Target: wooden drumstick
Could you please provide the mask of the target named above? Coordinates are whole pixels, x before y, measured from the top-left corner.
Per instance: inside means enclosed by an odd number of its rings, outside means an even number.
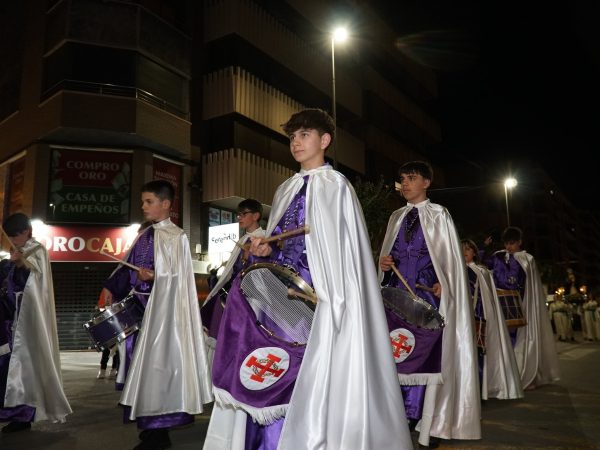
[[[17,248],[13,243],[3,228],[4,227],[0,227],[0,229],[2,233],[3,236],[7,239],[10,246],[12,250],[17,250]]]
[[[410,287],[405,279],[395,266],[393,263],[391,267],[394,272],[402,282],[407,289],[413,297],[417,297],[416,295]]]
[[[303,298],[312,302],[316,304],[318,299],[314,296],[305,294],[295,290],[291,288],[288,288],[288,295]]]
[[[433,293],[435,292],[434,288],[426,286],[420,284],[416,284],[416,288],[429,292]]]
[[[122,260],[110,254],[106,253],[102,250],[100,250],[99,253],[112,259],[119,262],[119,263],[123,265],[131,268],[137,271],[139,271],[141,268]]]
[[[262,243],[267,243],[287,239],[294,236],[301,234],[307,234],[310,232],[310,228],[307,224],[305,226],[290,230],[280,234],[266,238],[262,238]],[[241,244],[239,240],[235,244],[244,250],[249,250],[251,245],[252,244]]]

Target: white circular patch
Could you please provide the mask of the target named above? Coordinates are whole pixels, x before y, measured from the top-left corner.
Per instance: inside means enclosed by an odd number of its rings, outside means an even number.
[[[396,363],[399,363],[405,360],[415,350],[415,338],[412,332],[404,328],[399,328],[390,332],[390,338],[393,356]]]
[[[240,381],[248,390],[262,390],[272,385],[282,378],[289,367],[289,354],[283,349],[276,347],[264,347],[255,350],[245,358],[240,369]]]

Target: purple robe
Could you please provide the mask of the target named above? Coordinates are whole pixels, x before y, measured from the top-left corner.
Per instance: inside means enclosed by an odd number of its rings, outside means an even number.
[[[430,292],[415,288],[417,284],[430,287],[438,281],[426,243],[418,216],[418,209],[414,208],[404,219],[390,253],[398,270],[416,295],[438,309],[440,300]],[[415,347],[413,353],[403,361],[396,364],[398,373],[408,374],[418,372],[434,373],[441,372],[442,330],[428,330],[414,326],[401,318],[386,308],[386,316],[390,331],[400,328],[408,329],[415,337]],[[423,404],[426,385],[402,386],[405,409],[407,418],[417,420],[421,418],[423,411]],[[404,284],[391,270],[385,273],[383,283],[393,287],[405,289]]]
[[[20,301],[21,297],[17,297],[15,293],[23,291],[29,275],[29,269],[16,267],[13,262],[3,265],[3,272],[6,273],[1,296],[0,297],[0,314],[2,330],[1,334],[4,342],[0,342],[0,344],[8,343],[12,350],[13,344],[12,328],[19,306],[16,301]],[[36,408],[28,405],[18,405],[14,407],[3,407],[6,390],[9,366],[12,353],[7,353],[0,356],[0,421],[32,422],[35,416]]]
[[[232,285],[226,304],[241,305],[237,308],[226,308],[219,331],[213,363],[213,379],[216,387],[227,384],[222,381],[223,377],[229,377],[231,395],[245,402],[257,401],[250,398],[251,393],[238,386],[232,385],[237,375],[239,359],[248,354],[248,348],[269,345],[284,348],[290,355],[290,366],[284,377],[288,377],[287,384],[282,379],[261,392],[270,399],[265,400],[265,405],[270,401],[277,403],[289,402],[296,377],[302,361],[305,347],[295,347],[282,344],[275,339],[269,338],[253,324],[255,319],[247,302],[239,303],[244,298],[239,288],[239,276]],[[268,262],[289,266],[296,270],[305,281],[312,286],[312,280],[308,266],[304,235],[300,235],[272,245],[272,254],[267,258]],[[257,424],[248,414],[245,446],[245,450],[276,450],[285,418],[280,418],[268,425]],[[305,213],[306,183],[309,177],[305,177],[305,184],[292,201],[272,234],[276,235],[305,225]],[[233,357],[234,349],[240,350],[239,355]],[[247,317],[240,317],[243,313]]]
[[[513,255],[505,251],[498,251],[491,255],[483,253],[481,255],[482,262],[492,271],[494,281],[497,289],[512,290],[518,290],[522,299],[524,299],[526,275],[521,265],[516,260]],[[509,312],[511,305],[504,302],[502,297],[499,297],[501,308],[506,320],[510,316]],[[516,342],[517,329],[513,327],[509,327],[509,334],[514,348]]]
[[[477,320],[481,320],[485,321],[485,317],[484,312],[482,299],[480,290],[479,289],[475,305],[474,315]],[[469,290],[472,298],[475,293],[475,289],[477,281],[477,275],[474,270],[468,267]],[[484,358],[485,350],[477,346],[478,354],[478,368],[480,383],[480,387],[482,386]]]

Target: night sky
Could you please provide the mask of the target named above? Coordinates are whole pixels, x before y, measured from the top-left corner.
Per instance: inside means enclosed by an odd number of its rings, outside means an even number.
[[[600,113],[600,28],[597,24],[599,8],[594,1],[561,2],[557,5],[545,2],[415,0],[403,2],[376,2],[400,33],[397,45],[400,51],[435,69],[440,81],[440,97],[434,108],[442,124],[444,142],[438,152],[448,155],[480,160],[488,167],[501,173],[510,170],[517,174],[521,160],[538,161],[575,205],[588,209],[600,210],[600,202],[594,197],[600,190],[596,186],[596,169],[590,162],[597,148]]]

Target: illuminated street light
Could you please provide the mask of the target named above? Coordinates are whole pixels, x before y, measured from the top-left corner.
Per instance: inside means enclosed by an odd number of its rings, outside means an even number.
[[[332,32],[331,43],[332,72],[332,116],[337,135],[336,107],[336,93],[335,70],[335,42],[342,42],[346,41],[348,37],[348,33],[346,28],[342,27],[338,27]],[[332,145],[332,149],[333,161],[334,169],[337,169],[337,163],[336,144],[335,139]]]
[[[510,177],[504,180],[504,189],[506,206],[507,220],[507,226],[510,226],[510,215],[509,211],[508,194],[508,190],[513,188],[517,185],[517,181],[514,177]]]

